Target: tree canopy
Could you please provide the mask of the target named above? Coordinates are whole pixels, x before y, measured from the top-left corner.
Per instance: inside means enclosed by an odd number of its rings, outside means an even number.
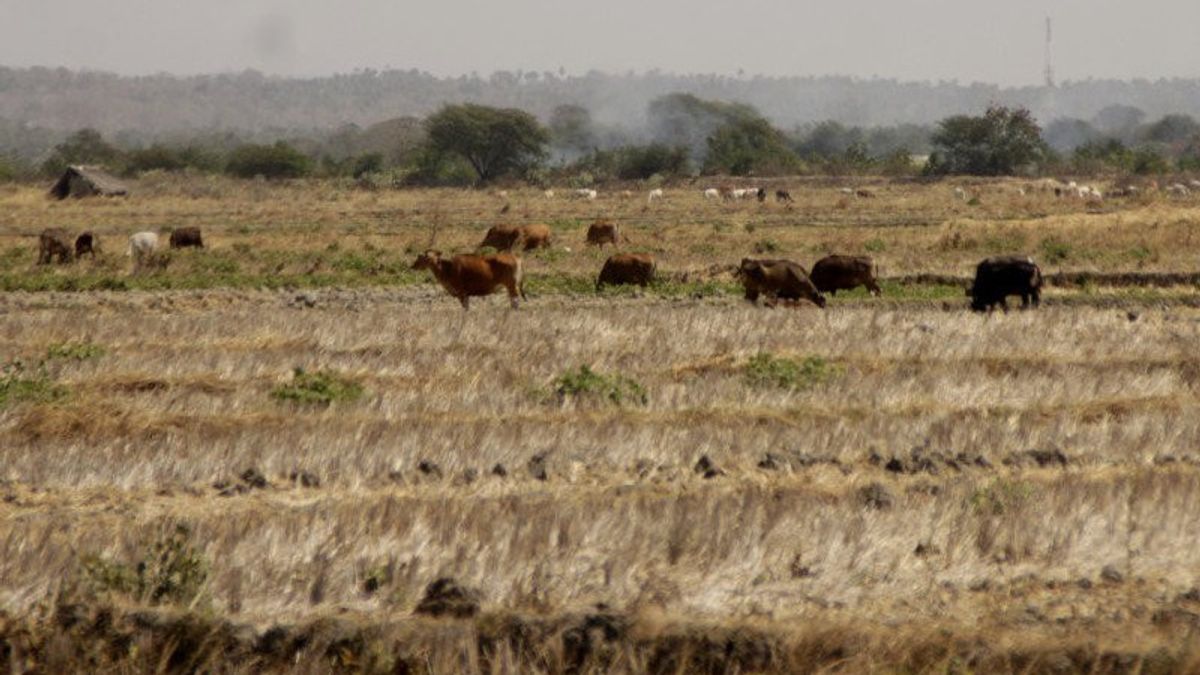
[[[958,115],[941,120],[931,140],[935,149],[929,160],[927,171],[933,174],[963,174],[984,176],[1015,175],[1039,164],[1046,158],[1046,149],[1038,124],[1028,110],[993,105],[981,116]]]
[[[534,166],[545,156],[549,135],[531,114],[517,109],[503,109],[473,104],[447,105],[426,121],[430,148],[437,154],[458,156],[470,164],[480,182],[487,182],[508,174],[521,173]]]

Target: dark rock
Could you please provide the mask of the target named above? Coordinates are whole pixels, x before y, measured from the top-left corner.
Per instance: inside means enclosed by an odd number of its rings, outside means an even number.
[[[1105,581],[1111,583],[1120,583],[1124,581],[1124,576],[1114,565],[1106,565],[1101,569],[1100,577]]]
[[[931,543],[921,542],[914,548],[914,554],[919,557],[923,557],[940,554],[940,548]]]
[[[473,483],[479,478],[479,471],[474,468],[468,468],[463,471],[461,478],[464,483],[469,484]]]
[[[264,475],[256,468],[252,467],[245,470],[240,476],[241,481],[250,488],[255,489],[262,489],[268,487],[268,482]]]
[[[427,586],[424,596],[415,608],[414,613],[438,617],[470,618],[479,612],[481,596],[477,590],[461,586],[454,578],[444,577],[436,580]]]
[[[886,510],[891,508],[895,504],[895,499],[891,492],[880,483],[875,482],[860,489],[858,493],[861,502],[867,507],[878,510]]]
[[[784,466],[785,460],[772,453],[767,453],[763,459],[757,464],[758,468],[769,471],[776,471],[781,470]]]
[[[1136,322],[1140,318],[1140,314],[1138,312],[1130,311],[1126,313],[1126,318],[1131,322]]]
[[[1042,468],[1056,466],[1062,468],[1067,467],[1070,462],[1069,458],[1058,448],[1041,450],[1035,449],[1009,455],[1003,462],[1006,466],[1035,466]]]
[[[694,472],[700,474],[706,479],[711,479],[725,474],[706,454],[699,459],[694,467]]]
[[[1089,590],[1093,587],[1093,583],[1090,579],[1086,578],[1081,578],[1075,583],[1079,588],[1083,590]]]
[[[417,467],[419,472],[426,476],[436,479],[440,479],[443,477],[443,473],[439,465],[429,460],[421,460]]]
[[[531,476],[535,479],[541,481],[547,481],[549,477],[546,454],[542,453],[532,457],[527,464],[527,468]]]
[[[978,579],[974,581],[968,586],[968,590],[972,592],[986,592],[992,589],[992,584],[989,579],[983,578],[985,579]]]
[[[491,475],[503,478],[508,476],[508,472],[505,466],[501,463],[497,463],[491,470]]]
[[[1177,602],[1200,602],[1200,588],[1193,587],[1187,591],[1178,595],[1176,599]]]
[[[298,484],[302,487],[309,488],[315,488],[320,487],[320,482],[319,477],[314,474],[307,471],[294,471],[289,474],[289,480],[294,483]]]

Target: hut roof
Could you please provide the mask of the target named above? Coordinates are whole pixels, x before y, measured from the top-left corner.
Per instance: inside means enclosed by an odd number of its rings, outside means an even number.
[[[81,197],[94,194],[104,196],[124,196],[128,194],[128,190],[124,184],[114,177],[97,167],[87,166],[69,166],[50,190],[51,194],[59,199],[64,199],[69,196]]]

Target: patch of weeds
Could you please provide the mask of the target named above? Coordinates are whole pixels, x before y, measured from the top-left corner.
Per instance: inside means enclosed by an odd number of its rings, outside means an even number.
[[[533,257],[543,262],[552,263],[560,261],[567,257],[567,253],[560,248],[543,248],[538,250],[534,253]]]
[[[97,359],[103,356],[107,352],[103,346],[88,342],[80,343],[58,343],[50,345],[47,350],[46,360],[72,360],[80,362]]]
[[[152,544],[139,559],[128,564],[104,559],[98,556],[84,556],[81,561],[83,577],[95,592],[119,594],[143,603],[193,606],[204,591],[209,571],[208,563],[198,550],[190,544],[190,529],[182,524],[176,526],[172,532]]]
[[[637,405],[645,405],[648,401],[648,396],[643,386],[633,379],[620,374],[606,374],[594,372],[587,364],[565,372],[552,382],[553,391],[559,402],[564,403],[569,399],[582,399],[587,398],[620,405],[631,403]]]
[[[1032,482],[1021,480],[997,479],[974,491],[970,498],[970,504],[977,514],[984,515],[1002,515],[1020,507],[1034,496],[1035,486]]]
[[[981,200],[977,197],[973,197],[968,201],[966,203],[968,206],[975,207],[981,206],[982,204]]]
[[[840,368],[822,357],[810,356],[799,360],[776,356],[767,352],[761,352],[750,359],[743,369],[744,378],[751,386],[780,388],[794,391],[807,389],[827,381],[840,374]]]
[[[361,398],[364,393],[363,387],[353,380],[330,371],[308,372],[298,367],[293,370],[293,379],[290,383],[278,386],[272,390],[271,397],[277,400],[304,404],[329,405],[335,402],[352,402]]]
[[[1053,237],[1044,238],[1040,243],[1040,248],[1047,263],[1054,264],[1063,262],[1072,256],[1072,247],[1065,242]]]
[[[1129,257],[1138,262],[1145,262],[1149,261],[1155,257],[1154,251],[1145,245],[1143,244],[1135,247],[1129,251]]]
[[[760,254],[775,253],[779,251],[780,247],[778,243],[771,239],[765,239],[759,241],[754,244],[754,249],[755,253]]]
[[[887,251],[887,244],[882,238],[875,238],[865,242],[863,247],[867,252],[876,253]]]
[[[47,403],[60,400],[68,394],[67,388],[53,381],[45,370],[44,362],[39,364],[35,372],[30,373],[22,361],[16,360],[6,363],[0,371],[0,408],[13,404],[25,402],[40,403]]]

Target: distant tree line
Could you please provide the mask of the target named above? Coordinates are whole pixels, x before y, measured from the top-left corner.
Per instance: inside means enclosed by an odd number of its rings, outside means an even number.
[[[369,185],[476,185],[505,180],[583,185],[614,180],[656,182],[696,175],[767,176],[807,174],[943,175],[1136,174],[1200,171],[1200,123],[1188,115],[1172,114],[1148,123],[1142,110],[1123,105],[1105,108],[1091,120],[1058,119],[1042,130],[1030,110],[993,105],[979,115],[952,115],[931,126],[910,124],[865,128],[829,121],[780,129],[752,105],[703,99],[681,92],[660,97],[647,105],[645,127],[634,133],[596,122],[586,107],[570,104],[554,108],[544,122],[525,110],[468,103],[446,105],[424,119],[403,116],[364,128],[352,125],[270,141],[212,132],[144,146],[107,138],[95,129],[82,129],[58,141],[38,162],[0,153],[0,179],[57,175],[69,164],[98,164],[129,177],[151,171],[221,172],[244,178],[348,177]],[[20,135],[22,128],[0,126],[0,134]]]

